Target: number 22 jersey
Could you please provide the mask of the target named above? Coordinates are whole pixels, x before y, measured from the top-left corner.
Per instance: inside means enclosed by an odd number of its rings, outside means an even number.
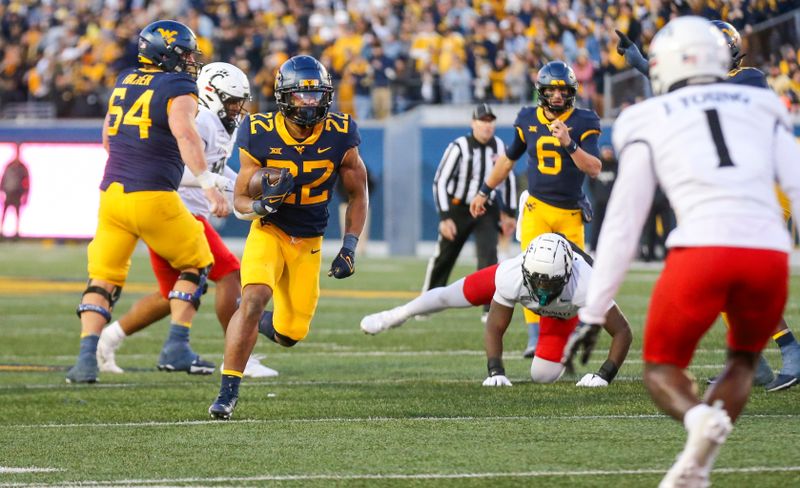
[[[249,158],[263,167],[285,168],[294,175],[294,188],[276,212],[261,219],[263,224],[273,224],[289,235],[297,237],[316,237],[324,234],[329,218],[328,205],[331,199],[339,168],[346,152],[351,148],[360,145],[361,139],[355,121],[347,114],[329,113],[323,121],[317,124],[309,137],[300,141],[293,138],[286,128],[284,116],[280,112],[250,115],[238,130],[237,143],[242,158]]]

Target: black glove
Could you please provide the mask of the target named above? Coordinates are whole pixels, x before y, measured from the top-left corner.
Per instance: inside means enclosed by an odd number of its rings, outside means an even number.
[[[354,264],[354,254],[358,239],[354,234],[346,234],[343,240],[343,245],[339,252],[333,261],[330,269],[328,275],[338,279],[342,279],[350,276],[355,273]]]
[[[275,212],[292,190],[294,186],[294,177],[285,167],[281,171],[278,181],[273,184],[269,184],[268,174],[264,174],[261,181],[262,187],[262,195],[260,199],[253,202],[253,209],[255,213],[264,216]]]
[[[619,38],[619,41],[616,49],[618,53],[622,56],[624,56],[626,49],[634,44],[629,37],[625,34],[618,30],[615,30],[615,32]]]
[[[564,350],[564,360],[562,361],[568,373],[573,374],[574,370],[573,360],[581,348],[583,349],[580,360],[583,365],[587,363],[596,343],[601,326],[594,324],[579,324],[575,331],[570,337]]]

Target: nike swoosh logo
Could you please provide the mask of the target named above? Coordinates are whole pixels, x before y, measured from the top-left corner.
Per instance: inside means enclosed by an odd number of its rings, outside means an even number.
[[[320,249],[312,249],[311,252],[311,254],[315,254],[320,252]]]
[[[283,197],[272,197],[267,199],[268,203],[278,203],[282,201]]]
[[[331,147],[326,147],[328,148],[318,148],[317,150],[318,154],[321,154],[331,149]]]

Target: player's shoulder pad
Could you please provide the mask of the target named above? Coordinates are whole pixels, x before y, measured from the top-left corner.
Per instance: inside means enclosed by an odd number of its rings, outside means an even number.
[[[343,134],[344,142],[345,147],[352,147],[357,146],[361,143],[361,139],[357,124],[354,118],[348,114],[336,112],[329,112],[324,121],[324,131],[331,132],[339,134]]]
[[[601,125],[600,124],[600,119],[597,113],[592,110],[576,108],[573,113],[573,117],[588,129],[592,129],[599,130]]]
[[[165,90],[166,98],[172,98],[188,94],[196,96],[198,95],[198,90],[196,82],[188,73],[176,72],[161,73],[161,75],[163,80],[159,86],[159,88]]]
[[[531,124],[531,121],[536,119],[536,107],[528,106],[524,106],[519,111],[513,125],[522,127],[526,127]]]
[[[128,76],[130,74],[138,68],[135,67],[131,67],[121,70],[116,79],[116,83],[119,84],[121,80]]]
[[[247,149],[250,144],[250,139],[254,124],[251,122],[255,119],[253,118],[263,114],[254,113],[256,114],[248,114],[241,122],[236,132],[236,146]]]
[[[750,67],[744,67],[730,72],[727,81],[731,83],[756,87],[759,88],[769,88],[765,73],[758,68]]]

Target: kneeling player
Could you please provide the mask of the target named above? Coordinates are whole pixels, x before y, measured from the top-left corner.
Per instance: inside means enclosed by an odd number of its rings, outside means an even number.
[[[578,323],[577,311],[585,302],[585,294],[592,271],[590,258],[559,234],[547,233],[534,239],[523,254],[499,264],[482,269],[448,286],[429,290],[410,302],[390,310],[366,316],[361,320],[361,328],[365,333],[374,334],[402,325],[408,318],[418,314],[428,314],[451,308],[461,308],[491,304],[486,326],[485,345],[487,354],[489,375],[484,382],[484,386],[511,386],[502,365],[502,338],[510,323],[514,307],[518,303],[542,317],[539,342],[531,366],[531,379],[538,383],[552,383],[560,377],[580,346],[585,348],[581,359],[585,365],[594,345],[599,329],[583,326],[570,338]],[[632,338],[629,324],[617,305],[613,304],[607,313],[606,330],[613,338],[607,359],[596,374],[586,374],[576,386],[608,386],[625,360]]]

